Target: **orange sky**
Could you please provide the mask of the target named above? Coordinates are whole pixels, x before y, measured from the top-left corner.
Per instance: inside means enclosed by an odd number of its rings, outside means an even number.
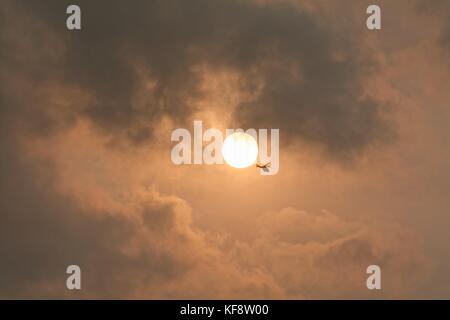
[[[130,5],[112,1],[78,1],[84,15],[82,32],[70,32],[64,27],[66,1],[1,1],[1,122],[0,298],[128,298],[153,299],[196,298],[284,298],[289,299],[346,298],[449,298],[450,228],[450,127],[449,1],[376,1],[382,9],[382,31],[368,31],[365,27],[365,9],[371,1],[205,1],[137,1]],[[175,166],[170,160],[172,129],[183,127],[191,130],[195,119],[203,121],[205,128],[280,128],[280,172],[275,176],[262,176],[253,168],[237,170],[225,165]],[[65,266],[78,263],[83,271],[83,290],[74,294],[65,288]],[[382,268],[382,291],[376,292],[366,289],[366,267],[376,263]]]

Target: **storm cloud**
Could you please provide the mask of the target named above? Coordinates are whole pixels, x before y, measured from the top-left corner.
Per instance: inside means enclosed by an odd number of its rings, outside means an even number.
[[[0,298],[288,298],[407,298],[448,296],[448,208],[448,125],[448,70],[442,67],[448,62],[448,15],[446,2],[383,1],[383,30],[371,33],[365,29],[365,3],[348,0],[345,6],[332,1],[254,1],[234,0],[76,1],[82,10],[82,31],[68,31],[65,24],[68,1],[1,1],[0,34]],[[181,126],[191,127],[193,119],[211,113],[222,127],[279,128],[283,145],[279,175],[264,178],[250,169],[236,170],[223,166],[174,166],[169,159],[171,129]],[[365,286],[367,265],[380,264],[383,274],[383,291],[368,291]],[[79,293],[65,289],[66,266],[76,264],[82,268],[82,289]],[[342,160],[361,160],[358,166],[341,167]]]
[[[387,137],[388,127],[384,124],[381,115],[385,106],[365,93],[362,86],[363,80],[376,63],[336,27],[322,23],[310,13],[287,2],[268,3],[236,0],[226,1],[193,0],[189,1],[135,1],[125,8],[120,1],[81,1],[83,24],[81,32],[69,32],[64,27],[66,1],[25,2],[11,6],[29,15],[30,24],[21,26],[34,31],[39,39],[39,47],[48,49],[54,46],[62,48],[50,61],[35,59],[32,67],[40,66],[38,79],[27,79],[33,83],[53,77],[60,83],[80,90],[92,98],[89,102],[79,105],[77,116],[86,116],[107,132],[127,136],[136,142],[152,137],[152,126],[165,115],[184,125],[189,115],[196,111],[196,103],[205,93],[201,86],[198,68],[205,65],[212,70],[225,70],[238,73],[247,92],[254,95],[253,100],[240,102],[233,112],[235,127],[281,128],[283,142],[302,141],[318,145],[336,155],[350,154]],[[147,81],[153,84],[146,89],[144,103],[137,103],[135,97],[144,84],[141,73],[145,73]],[[6,61],[15,59],[13,49],[5,53]],[[42,32],[51,33],[53,37],[43,37]],[[41,25],[42,29],[36,29],[35,25]]]

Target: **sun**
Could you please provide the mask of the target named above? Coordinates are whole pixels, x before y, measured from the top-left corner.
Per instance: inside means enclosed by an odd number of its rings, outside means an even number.
[[[235,168],[245,168],[250,166],[256,162],[258,154],[258,146],[256,140],[250,135],[246,133],[242,132],[235,132],[226,138],[223,144],[222,150],[222,154],[226,163],[231,166]]]

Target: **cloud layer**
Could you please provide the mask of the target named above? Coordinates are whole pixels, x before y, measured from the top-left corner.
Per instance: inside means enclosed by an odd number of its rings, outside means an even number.
[[[287,2],[263,3],[236,0],[211,2],[204,0],[188,1],[137,1],[129,8],[124,9],[120,1],[101,2],[83,1],[79,3],[83,10],[83,31],[72,33],[61,27],[61,12],[65,11],[66,3],[59,1],[46,1],[45,5],[33,2],[13,6],[17,11],[31,13],[29,24],[20,28],[36,29],[36,25],[43,27],[37,31],[42,47],[27,49],[44,51],[45,57],[38,55],[34,60],[26,57],[25,64],[33,63],[38,77],[56,77],[57,81],[81,91],[90,98],[89,102],[79,107],[77,116],[87,116],[99,127],[118,135],[125,135],[136,142],[151,137],[151,126],[166,114],[182,124],[195,111],[203,95],[199,68],[206,65],[211,71],[224,70],[237,73],[241,79],[242,90],[255,97],[237,105],[234,111],[234,124],[249,127],[280,127],[284,133],[283,141],[295,141],[299,139],[315,144],[335,154],[343,155],[364,149],[367,145],[385,138],[387,129],[382,120],[383,104],[363,91],[364,78],[376,62],[362,52],[349,36],[345,36],[338,26],[325,24],[305,10]],[[6,60],[17,59],[14,51],[7,50]],[[145,90],[145,101],[137,101],[139,91]],[[35,60],[45,58],[50,63],[42,64]],[[57,50],[49,50],[53,45]]]
[[[450,258],[446,252],[448,218],[440,213],[448,211],[446,159],[450,159],[448,152],[435,153],[448,138],[446,105],[450,99],[443,86],[450,77],[442,66],[448,64],[448,14],[443,13],[447,2],[399,2],[383,5],[387,30],[397,21],[401,31],[367,34],[364,27],[363,3],[348,1],[348,8],[328,1],[135,1],[127,6],[121,1],[78,1],[82,11],[82,31],[70,33],[65,27],[67,1],[24,2],[1,1],[0,62],[1,103],[0,222],[0,298],[378,298],[441,297],[444,291],[423,291],[444,282]],[[188,126],[200,115],[220,127],[280,128],[283,145],[281,174],[265,178],[223,167],[174,167],[169,160],[171,130],[179,126]],[[70,293],[65,287],[65,268],[72,263],[82,267],[83,291]],[[383,269],[383,292],[371,292],[365,287],[366,267],[378,263]],[[417,31],[408,22],[417,17]],[[414,79],[416,69],[424,76]]]

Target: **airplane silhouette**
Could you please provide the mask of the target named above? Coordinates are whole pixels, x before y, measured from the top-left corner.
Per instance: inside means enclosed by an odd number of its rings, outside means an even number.
[[[271,162],[269,162],[263,165],[256,163],[256,167],[261,169],[265,172],[269,172],[269,169],[271,165]]]

